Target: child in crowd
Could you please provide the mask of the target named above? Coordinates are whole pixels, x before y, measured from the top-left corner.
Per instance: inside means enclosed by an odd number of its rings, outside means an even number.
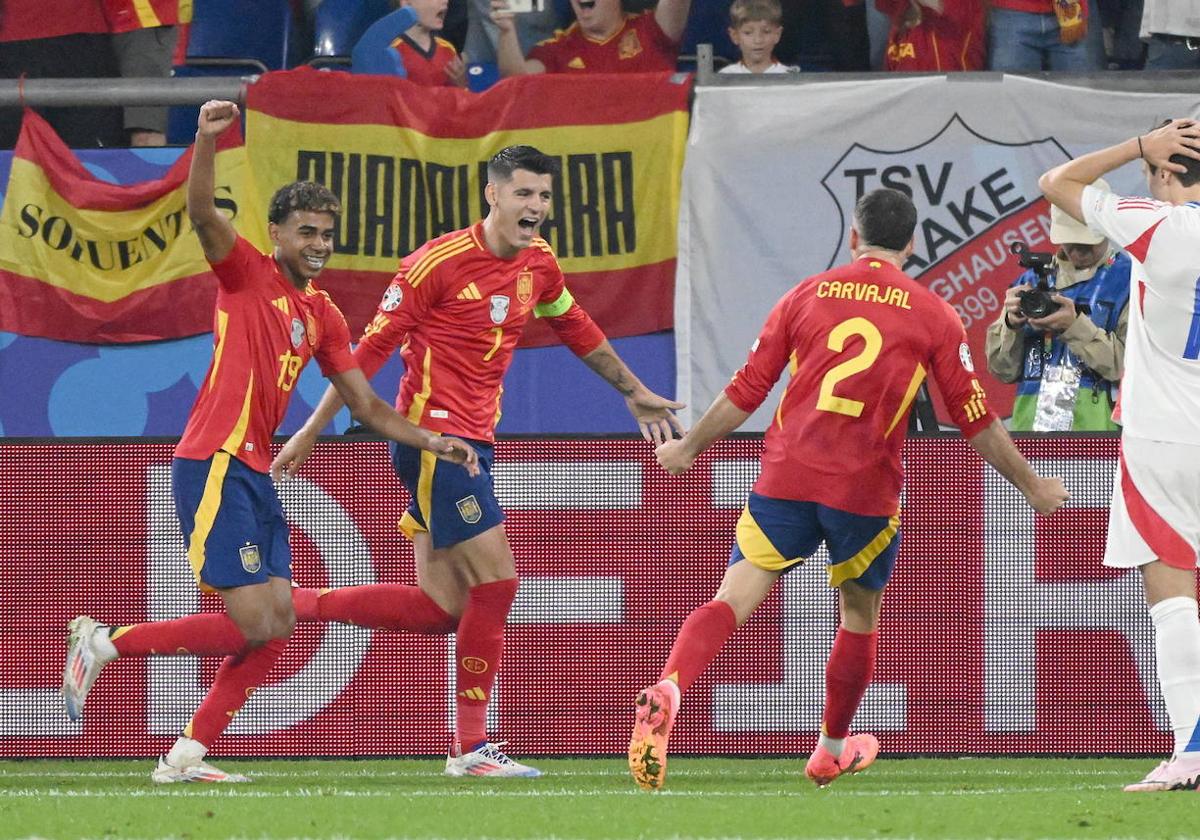
[[[742,60],[718,71],[724,74],[774,74],[800,71],[798,67],[781,64],[773,55],[782,35],[782,9],[779,0],[734,0],[730,8],[730,38],[741,52]]]
[[[362,37],[353,52],[353,68],[355,72],[379,73],[406,76],[410,81],[429,86],[466,86],[466,68],[464,60],[450,42],[436,35],[444,26],[449,0],[400,0],[400,8],[373,24]]]

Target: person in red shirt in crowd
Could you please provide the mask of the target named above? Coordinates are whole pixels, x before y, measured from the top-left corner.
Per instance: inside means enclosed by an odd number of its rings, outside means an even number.
[[[1094,72],[1105,68],[1102,28],[1096,0],[990,0],[988,24],[988,69],[1013,72],[1059,71],[1064,72]]]
[[[681,627],[659,680],[638,695],[628,757],[632,775],[641,788],[660,789],[665,779],[668,740],[683,694],[710,664],[733,633],[765,599],[779,577],[814,555],[822,541],[829,550],[828,581],[839,591],[841,622],[826,667],[826,702],[819,741],[806,767],[806,775],[822,788],[841,775],[867,769],[880,747],[873,734],[849,734],[850,724],[873,675],[882,595],[896,560],[900,537],[901,451],[907,430],[906,417],[925,374],[931,375],[959,427],[974,448],[1044,516],[1056,511],[1069,497],[1060,479],[1037,476],[989,408],[974,370],[963,324],[951,306],[900,270],[913,249],[917,212],[909,196],[887,188],[862,195],[855,207],[849,238],[852,263],[808,278],[784,295],[772,310],[742,369],[684,438],[663,442],[655,452],[661,466],[674,476],[685,472],[713,442],[738,428],[762,404],[786,367],[791,376],[765,440],[760,473],[737,525],[734,547],[715,599],[693,611]]]
[[[375,395],[351,353],[347,323],[327,294],[311,285],[333,251],[333,230],[341,207],[332,191],[312,182],[295,182],[280,189],[272,199],[268,218],[273,254],[265,255],[240,236],[214,203],[215,139],[239,118],[236,103],[211,101],[201,107],[188,182],[187,211],[218,282],[212,360],[172,462],[172,488],[189,561],[198,586],[221,595],[226,612],[197,614],[174,620],[109,628],[84,615],[71,620],[62,692],[69,717],[80,720],[86,698],[103,665],[117,658],[167,654],[225,656],[211,689],[177,741],[151,774],[154,782],[245,782],[247,777],[222,771],[202,759],[280,656],[294,624],[287,522],[269,474],[271,437],[283,419],[300,372],[312,357],[361,418],[380,433],[431,456],[464,464],[463,475],[479,472],[477,453],[465,442],[418,429]]]
[[[181,28],[192,20],[193,0],[103,0],[105,15],[112,38],[112,47],[121,76],[133,78],[170,77]],[[124,126],[130,146],[165,146],[168,110],[166,106],[134,106],[124,108]]]
[[[577,21],[553,37],[536,45],[527,56],[522,55],[513,18],[506,0],[493,0],[493,19],[499,29],[498,62],[501,76],[542,73],[607,73],[673,71],[676,67],[680,44],[686,25],[692,0],[660,0],[654,10],[631,15],[624,11],[620,0],[570,0]]]
[[[875,0],[877,9],[890,17],[892,21],[883,68],[890,71],[909,72],[931,71],[936,72],[983,70],[985,65],[985,25],[986,13],[982,0]]]
[[[103,78],[116,76],[118,72],[109,40],[108,27],[101,0],[0,0],[0,78]],[[119,108],[42,108],[38,109],[69,147],[119,146],[124,142]],[[21,122],[20,108],[0,109],[0,148],[11,148],[16,144]]]
[[[515,564],[492,479],[492,445],[500,411],[503,379],[529,319],[542,317],[569,349],[621,394],[646,439],[659,444],[680,429],[672,410],[683,407],[650,391],[623,362],[600,329],[571,295],[551,246],[537,234],[551,207],[557,161],[529,146],[510,146],[497,153],[488,163],[488,216],[471,227],[440,236],[405,257],[354,354],[368,376],[379,370],[396,350],[406,365],[395,406],[422,429],[466,437],[479,453],[481,472],[476,478],[442,466],[407,445],[393,447],[393,466],[413,500],[399,526],[413,543],[418,585],[380,584],[295,593],[298,619],[332,621],[432,635],[456,634],[455,731],[445,766],[446,776],[539,776],[539,770],[512,760],[488,736],[485,716],[504,648],[504,628],[518,588]],[[293,474],[308,456],[317,437],[342,407],[338,394],[328,389],[312,416],[281,450],[271,468]]]
[[[467,66],[449,41],[437,36],[446,21],[446,11],[450,4],[449,0],[402,0],[401,6],[410,6],[417,14],[417,22],[391,43],[391,48],[398,53],[410,80],[418,84],[433,87],[467,87]]]

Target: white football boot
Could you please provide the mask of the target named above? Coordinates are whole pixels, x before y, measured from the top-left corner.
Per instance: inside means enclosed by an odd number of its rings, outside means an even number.
[[[100,671],[104,665],[117,657],[110,641],[103,645],[97,637],[101,633],[107,640],[107,629],[88,616],[79,616],[68,623],[68,646],[63,675],[62,693],[68,716],[73,722],[81,719],[86,698]]]
[[[500,749],[505,742],[492,743],[486,742],[476,750],[465,753],[461,752],[461,745],[455,740],[447,757],[444,775],[456,777],[473,776],[506,777],[524,777],[529,778],[541,776],[541,772],[535,768],[518,763],[509,757]]]

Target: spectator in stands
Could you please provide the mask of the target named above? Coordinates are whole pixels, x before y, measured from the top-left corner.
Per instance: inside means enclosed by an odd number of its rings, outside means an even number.
[[[779,0],[734,0],[730,8],[729,36],[741,53],[741,60],[720,70],[724,74],[776,74],[800,71],[798,67],[781,64],[773,53],[782,36],[782,9]]]
[[[352,56],[353,72],[386,73],[405,76],[416,83],[428,86],[466,86],[466,69],[464,61],[450,42],[436,34],[442,30],[448,8],[448,0],[400,0],[400,8],[385,16],[371,26],[355,46]]]
[[[539,42],[552,38],[558,30],[564,28],[570,23],[569,0],[543,0],[542,9],[516,15],[515,22],[518,40],[523,56]],[[474,62],[497,64],[499,31],[491,16],[492,10],[491,0],[468,0],[468,24],[465,50]]]
[[[179,34],[179,26],[190,23],[192,16],[192,0],[103,0],[104,11],[111,37],[112,48],[121,76],[132,78],[170,77]],[[167,106],[134,106],[124,108],[124,126],[130,146],[165,146],[168,111]]]
[[[1097,0],[1097,13],[1103,25],[1103,30],[1108,69],[1125,70],[1142,70],[1145,60],[1146,46],[1139,38],[1143,13],[1143,0]]]
[[[884,69],[891,71],[934,72],[983,70],[985,65],[985,11],[982,0],[875,0],[877,8],[889,16],[892,23],[888,38]]]
[[[1120,428],[1112,419],[1117,386],[1122,376],[1130,290],[1131,257],[1115,249],[1104,236],[1095,233],[1057,207],[1052,207],[1050,241],[1060,247],[1055,258],[1053,298],[1058,308],[1043,317],[1033,318],[1022,308],[1020,295],[1036,286],[1037,276],[1031,269],[1020,276],[1006,294],[1001,316],[987,330],[985,349],[989,371],[1000,381],[1019,383],[1010,428],[1015,431],[1116,431]],[[1107,191],[1107,184],[1098,180],[1094,185]]]
[[[99,78],[117,76],[117,70],[108,34],[108,28],[100,0],[0,0],[0,78],[16,79],[23,75],[33,78]],[[121,110],[114,108],[48,108],[39,110],[68,145],[75,148],[122,145]],[[0,109],[0,148],[12,148],[16,143],[21,121],[21,111],[15,109]]]
[[[1196,12],[1196,3],[1180,3],[1176,0],[1144,0],[1140,38],[1149,42],[1145,68],[1157,70],[1190,69],[1200,68],[1200,16]]]
[[[543,73],[592,73],[674,71],[692,0],[660,0],[654,10],[633,14],[624,12],[620,0],[570,0],[577,21],[553,38],[534,47],[526,57],[521,51],[512,12],[508,10],[507,0],[492,0],[493,18],[499,31],[498,52],[499,69],[502,76]]]
[[[988,43],[989,69],[1016,72],[1058,71],[1079,72],[1092,72],[1105,69],[1102,34],[1098,19],[1089,9],[1089,0],[992,0],[988,26]]]

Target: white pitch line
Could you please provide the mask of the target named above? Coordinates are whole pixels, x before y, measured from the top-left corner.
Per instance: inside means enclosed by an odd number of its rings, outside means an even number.
[[[999,787],[964,790],[914,790],[908,789],[838,790],[825,795],[809,789],[750,791],[688,791],[666,790],[648,793],[639,790],[605,791],[534,787],[526,790],[508,790],[500,788],[469,789],[449,787],[438,790],[404,791],[365,791],[323,787],[276,791],[247,790],[239,785],[180,789],[138,789],[123,791],[97,791],[49,788],[0,789],[0,799],[47,798],[97,798],[101,799],[199,797],[270,799],[299,799],[323,797],[410,799],[442,797],[516,798],[541,797],[613,797],[652,796],[678,798],[713,798],[758,799],[766,797],[805,798],[821,795],[864,797],[963,797],[1112,790],[1111,785],[1097,784],[1066,787]]]

